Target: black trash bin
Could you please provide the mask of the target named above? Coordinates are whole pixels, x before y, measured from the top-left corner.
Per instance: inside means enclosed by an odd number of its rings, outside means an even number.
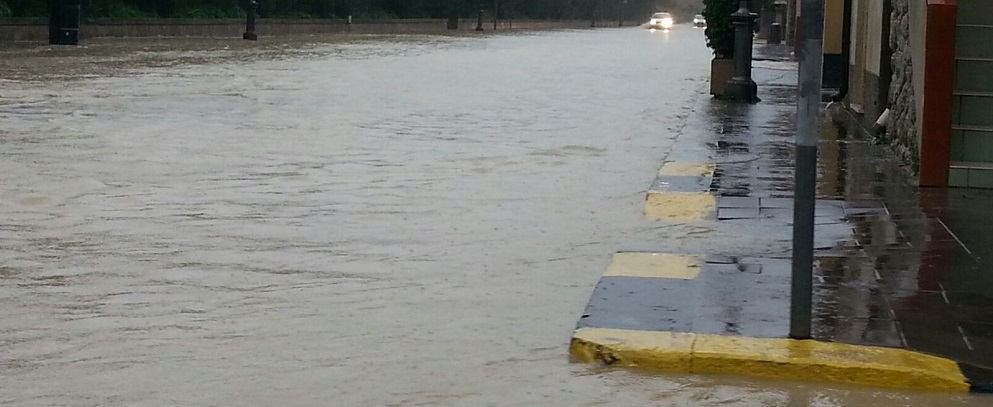
[[[777,45],[781,44],[782,38],[782,29],[781,25],[777,22],[778,23],[772,23],[770,27],[769,34],[767,41],[768,44],[772,44]]]
[[[52,10],[52,14],[50,18],[50,44],[65,45],[78,45],[80,38],[79,34],[81,15],[81,0],[57,0]]]

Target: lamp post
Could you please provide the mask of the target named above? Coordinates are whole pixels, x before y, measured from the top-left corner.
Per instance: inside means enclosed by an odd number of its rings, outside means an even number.
[[[477,0],[477,7],[478,11],[477,18],[477,25],[475,29],[475,31],[482,31],[484,30],[483,25],[483,10],[481,5]]]
[[[498,27],[499,0],[493,0],[492,14],[493,20],[493,30],[496,31]]]
[[[618,27],[622,27],[623,25],[623,17],[624,5],[626,5],[627,1],[628,0],[620,0],[618,3]]]
[[[258,4],[256,0],[250,0],[248,4],[247,14],[246,29],[245,33],[243,35],[243,40],[250,40],[254,41],[258,39],[257,35],[255,32],[255,28],[256,12]]]
[[[735,76],[728,83],[731,95],[737,100],[747,102],[755,101],[757,93],[757,85],[752,79],[751,74],[753,30],[757,15],[749,11],[747,0],[741,0],[739,9],[730,15],[735,31],[734,57],[735,67]]]

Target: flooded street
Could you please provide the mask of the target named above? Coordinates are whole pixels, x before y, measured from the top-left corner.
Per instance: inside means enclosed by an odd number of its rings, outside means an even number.
[[[916,393],[746,378],[643,373],[569,362],[567,346],[576,321],[613,252],[706,244],[708,232],[687,225],[650,221],[642,215],[646,190],[689,113],[707,88],[711,54],[700,30],[682,27],[667,33],[628,29],[469,37],[377,37],[302,46],[286,52],[256,53],[238,49],[117,52],[114,44],[74,51],[73,59],[18,51],[36,65],[10,65],[0,76],[0,342],[0,406],[744,406],[981,406],[991,401],[977,396]]]

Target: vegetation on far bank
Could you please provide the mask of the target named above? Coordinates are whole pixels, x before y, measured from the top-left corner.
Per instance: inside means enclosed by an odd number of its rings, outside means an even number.
[[[259,16],[273,18],[375,18],[426,18],[475,17],[480,9],[490,18],[495,13],[501,18],[565,19],[633,20],[646,19],[654,11],[668,11],[687,18],[703,10],[702,0],[257,0]],[[124,19],[147,18],[235,18],[244,16],[248,0],[82,0],[83,18],[113,18]],[[37,17],[49,15],[52,0],[0,0],[0,17]]]

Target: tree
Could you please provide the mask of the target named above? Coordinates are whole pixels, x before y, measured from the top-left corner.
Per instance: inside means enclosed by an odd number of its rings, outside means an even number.
[[[716,58],[723,59],[728,59],[733,57],[734,44],[734,28],[730,17],[732,13],[736,11],[739,3],[737,0],[704,0],[704,9],[703,14],[707,21],[707,27],[705,31],[707,44],[713,51]]]

